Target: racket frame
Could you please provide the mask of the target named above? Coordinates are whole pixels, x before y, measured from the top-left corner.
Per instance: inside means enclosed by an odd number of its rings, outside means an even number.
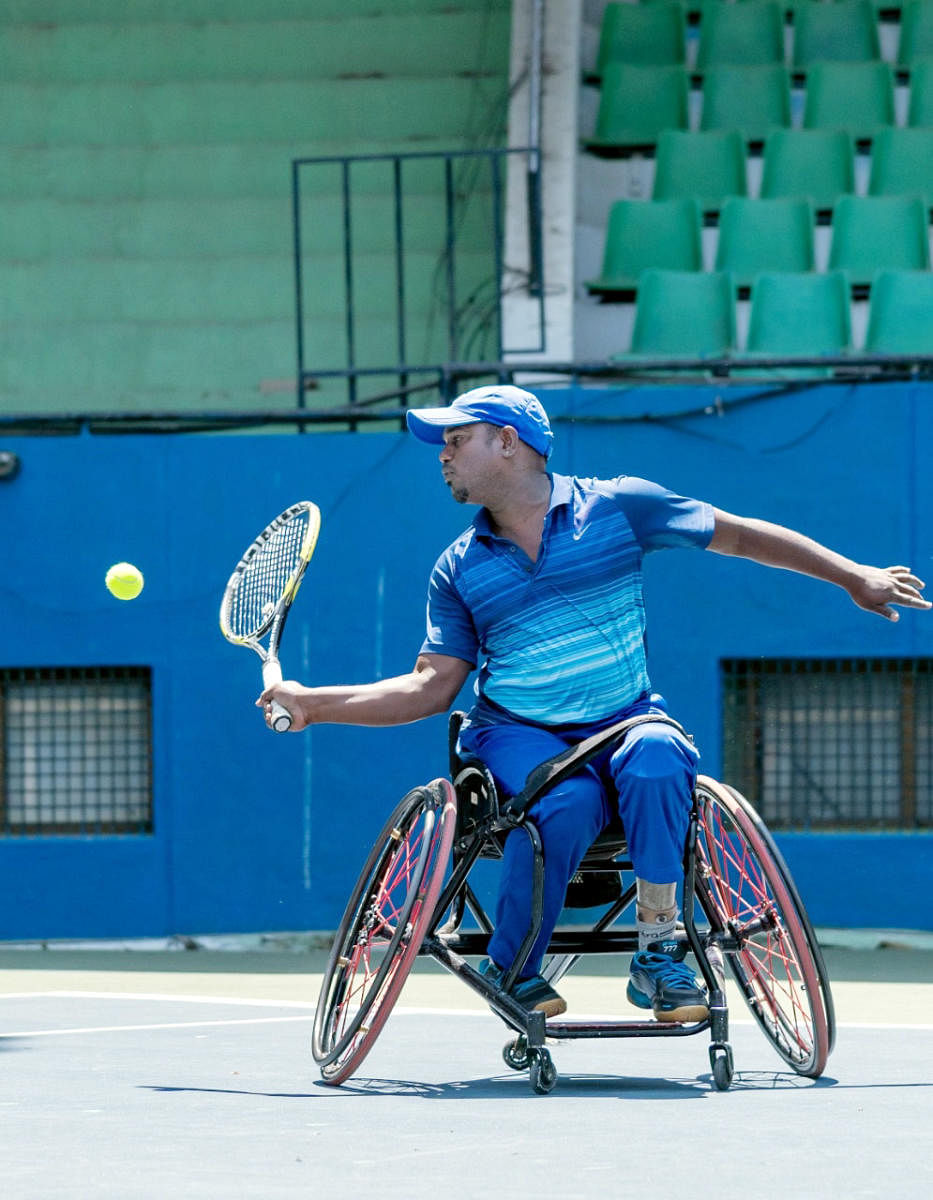
[[[220,628],[225,638],[233,644],[252,648],[261,659],[264,690],[282,681],[278,652],[287,617],[317,543],[321,522],[320,509],[311,501],[302,501],[291,505],[274,518],[251,543],[238,562],[225,587],[220,608]],[[287,579],[279,597],[272,607],[259,626],[247,634],[238,634],[231,628],[230,615],[240,582],[252,562],[265,548],[274,534],[298,515],[307,513],[308,521],[299,550],[298,561]],[[292,716],[282,704],[272,701],[271,728],[276,732],[286,732],[292,724]],[[268,646],[263,646],[259,640],[269,633]]]

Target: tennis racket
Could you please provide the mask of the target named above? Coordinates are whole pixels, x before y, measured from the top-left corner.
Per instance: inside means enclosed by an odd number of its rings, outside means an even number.
[[[278,651],[287,616],[315,547],[321,523],[320,511],[312,501],[303,501],[289,507],[273,520],[249,546],[230,577],[225,589],[220,608],[220,625],[222,633],[232,644],[251,647],[261,657],[263,682],[266,689],[283,680]],[[280,703],[272,701],[271,726],[275,732],[285,732],[291,727],[292,716]],[[264,647],[259,640],[267,634],[269,643]]]

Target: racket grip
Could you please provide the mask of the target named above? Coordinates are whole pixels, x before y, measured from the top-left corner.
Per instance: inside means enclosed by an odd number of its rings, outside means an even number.
[[[288,732],[292,723],[292,717],[289,711],[275,699],[271,701],[271,729],[276,733]],[[279,662],[274,659],[263,663],[262,671],[263,683],[266,689],[282,682],[282,672]]]

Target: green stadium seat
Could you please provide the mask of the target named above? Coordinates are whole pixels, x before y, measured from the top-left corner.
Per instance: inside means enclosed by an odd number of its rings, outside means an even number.
[[[788,73],[782,64],[746,65],[726,64],[710,67],[703,77],[700,129],[738,129],[748,142],[761,142],[770,130],[791,126],[791,91]]]
[[[684,64],[686,54],[686,13],[681,3],[665,0],[656,4],[608,3],[604,9],[600,27],[600,36],[594,77],[601,78],[609,62],[620,61],[643,66]]]
[[[849,283],[844,273],[835,271],[826,274],[808,273],[764,272],[756,279],[752,294],[746,350],[749,354],[804,356],[835,355],[849,352],[852,340]]]
[[[608,219],[601,274],[598,278],[584,283],[590,293],[609,298],[631,293],[636,290],[642,271],[651,267],[687,271],[702,270],[702,239],[700,210],[695,198],[685,198],[669,200],[619,200],[612,206]]]
[[[735,305],[733,280],[725,273],[682,272],[650,269],[642,273],[639,287],[630,349],[627,353],[613,356],[616,360],[628,357],[677,357],[681,358],[722,357],[735,348]]]
[[[794,12],[793,61],[795,67],[807,67],[818,62],[835,61],[867,61],[880,59],[881,54],[876,10],[871,0],[836,0],[832,3],[819,3],[814,1],[797,6]]]
[[[775,131],[765,139],[760,195],[764,198],[785,197],[808,197],[817,213],[829,213],[840,195],[855,192],[855,147],[850,133],[842,130],[813,130],[792,129]]]
[[[933,57],[917,60],[911,65],[908,115],[907,124],[913,127],[926,127],[933,126]]]
[[[928,202],[933,201],[933,128],[907,128],[891,127],[880,131],[872,141],[870,174],[868,190],[871,195],[920,193],[926,195]]]
[[[594,136],[583,143],[593,153],[608,155],[622,152],[627,149],[653,146],[664,128],[686,129],[688,124],[688,78],[683,66],[649,67],[611,61],[604,70],[600,91],[600,100]]]
[[[927,207],[921,196],[849,196],[840,197],[834,209],[828,269],[841,269],[848,272],[854,285],[868,285],[877,269],[926,270],[930,265]]]
[[[743,289],[750,287],[755,276],[764,271],[806,272],[814,269],[814,218],[812,206],[808,200],[787,198],[759,199],[732,196],[724,200],[719,217],[719,236],[716,253],[715,270],[730,272],[738,286]]]
[[[714,65],[783,63],[785,58],[783,7],[775,0],[748,0],[740,4],[719,2],[704,4],[701,14],[696,68],[702,72]]]
[[[872,282],[869,303],[869,313],[864,350],[869,353],[914,354],[933,355],[933,321],[929,318],[933,308],[933,273],[927,272],[886,270],[878,272]]]
[[[901,66],[910,67],[914,62],[923,57],[933,57],[933,2],[929,0],[908,0],[901,8],[900,35],[898,50],[898,62]]]
[[[660,134],[657,144],[653,190],[653,199],[668,199],[685,196],[696,196],[704,212],[717,211],[727,196],[747,194],[746,153],[744,140],[738,130],[693,132],[666,130]]]
[[[879,62],[824,62],[814,64],[807,69],[803,127],[846,130],[859,140],[870,139],[882,127],[895,124],[895,100],[894,77],[890,63]]]

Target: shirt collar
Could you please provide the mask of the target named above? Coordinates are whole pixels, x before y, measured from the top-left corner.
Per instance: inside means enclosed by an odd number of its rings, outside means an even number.
[[[548,514],[559,506],[569,503],[572,498],[572,489],[571,480],[568,476],[548,473],[551,481],[551,496],[548,510]],[[474,518],[472,525],[478,537],[493,538],[497,536],[492,530],[486,508],[481,508]]]

